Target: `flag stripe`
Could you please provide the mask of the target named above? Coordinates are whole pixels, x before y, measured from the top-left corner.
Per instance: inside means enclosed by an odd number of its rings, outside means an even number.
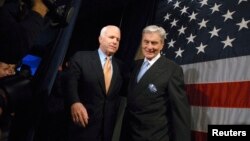
[[[207,83],[226,82],[245,81],[250,80],[250,65],[246,65],[250,63],[250,56],[248,55],[249,56],[245,56],[230,58],[200,63],[189,64],[187,65],[182,65],[183,71],[184,71],[185,83],[188,84]]]
[[[192,125],[192,130],[198,131],[201,132],[207,132],[207,126],[210,124],[229,125],[234,124],[250,124],[250,109],[248,108],[229,108],[209,107],[205,107],[195,106],[191,106],[192,120],[193,124]]]
[[[241,82],[221,83],[200,84],[192,84],[186,85],[186,90],[189,100],[190,104],[196,106],[220,107],[230,107],[241,108],[239,107],[246,108],[250,108],[250,81],[245,81],[247,82]]]

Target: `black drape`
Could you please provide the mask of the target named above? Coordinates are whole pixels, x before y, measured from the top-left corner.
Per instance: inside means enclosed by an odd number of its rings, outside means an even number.
[[[130,65],[134,59],[136,53],[140,45],[141,38],[141,34],[144,27],[152,23],[152,21],[154,17],[156,4],[157,4],[158,0],[130,0],[126,7],[122,16],[121,23],[120,28],[121,26],[122,34],[120,46],[120,47],[116,56],[125,62],[125,63]]]

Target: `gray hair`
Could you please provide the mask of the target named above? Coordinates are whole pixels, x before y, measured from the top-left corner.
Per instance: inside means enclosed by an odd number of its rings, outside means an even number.
[[[103,27],[100,32],[100,36],[104,36],[105,35],[108,28],[113,27],[114,27],[120,30],[117,26],[113,25],[108,25],[104,27]]]
[[[165,29],[159,26],[155,25],[150,25],[144,28],[142,33],[144,34],[145,33],[156,33],[154,32],[159,33],[160,36],[163,42],[164,42],[164,41],[166,38],[166,33]]]
[[[102,28],[100,32],[100,36],[104,36],[106,32],[107,28],[107,26],[106,26]]]

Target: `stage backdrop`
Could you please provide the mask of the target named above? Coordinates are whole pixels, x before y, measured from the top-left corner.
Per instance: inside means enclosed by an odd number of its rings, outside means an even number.
[[[163,53],[167,57],[181,65],[184,71],[187,94],[191,105],[192,119],[192,133],[195,141],[207,141],[207,128],[209,124],[246,124],[250,125],[250,28],[250,0],[159,0],[154,22],[155,24],[163,26],[168,33]]]

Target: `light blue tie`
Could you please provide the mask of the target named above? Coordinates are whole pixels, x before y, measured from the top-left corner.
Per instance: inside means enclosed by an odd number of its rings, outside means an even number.
[[[141,78],[147,70],[148,68],[149,62],[147,61],[145,61],[141,67],[140,71],[137,77],[137,82],[139,82]]]

